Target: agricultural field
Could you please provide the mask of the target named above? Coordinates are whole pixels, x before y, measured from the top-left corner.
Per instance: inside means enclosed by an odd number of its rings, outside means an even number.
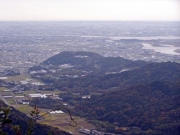
[[[20,75],[18,76],[9,76],[7,77],[7,81],[18,81],[16,82],[22,81],[28,78],[30,78],[30,76],[26,75]]]
[[[19,106],[15,108],[18,110],[28,115],[29,117],[30,115],[31,110],[34,110],[32,109],[34,108],[28,105],[19,104]]]
[[[54,91],[50,90],[52,91],[45,90],[41,91],[37,91],[40,92],[43,94],[48,94],[52,93],[57,94],[64,93],[64,91],[56,90],[52,90]]]
[[[83,135],[77,131],[79,130],[77,129],[82,128],[86,128],[91,129],[89,128],[94,128],[94,126],[86,121],[84,118],[80,118],[80,117],[73,116],[73,118],[77,124],[77,126],[75,127],[69,125],[70,121],[70,117],[67,112],[62,114],[48,114],[44,116],[42,120],[38,120],[38,122],[42,124],[46,124],[51,126],[59,128],[59,129],[64,131],[71,132],[75,135]],[[30,113],[32,109],[33,111],[33,107],[29,106],[30,105],[26,105],[20,104],[16,105],[16,101],[15,103],[14,98],[4,98],[10,105],[14,107],[18,110],[24,113],[28,116],[30,117]],[[20,94],[14,94],[14,96],[20,96],[24,95],[28,96],[26,95],[38,92],[35,90],[31,90]],[[41,110],[40,115],[42,115],[51,110],[47,109],[39,108]],[[47,91],[37,91],[40,92],[43,94],[54,93],[58,94],[58,90],[57,92]],[[3,95],[10,95],[11,93],[12,92],[8,92],[0,91],[0,94]]]
[[[46,114],[45,117],[44,115],[42,120],[38,120],[38,123],[44,124],[59,128],[59,129],[64,131],[71,132],[75,135],[83,135],[78,132],[79,127],[80,128],[86,128],[91,129],[89,128],[94,128],[94,126],[86,121],[84,118],[76,117],[77,116],[72,116],[75,121],[77,124],[77,126],[75,127],[69,125],[69,124],[71,120],[70,119],[70,115],[69,117],[68,113],[64,113],[62,114]],[[33,110],[33,107],[31,107],[28,105],[20,105],[15,109],[17,109],[22,112],[28,115],[29,117],[30,115],[31,110]],[[41,110],[40,115],[42,115],[51,110],[47,109],[39,108]]]
[[[75,135],[83,135],[77,131],[80,128],[86,128],[91,129],[89,128],[94,128],[94,126],[86,121],[84,118],[73,116],[73,118],[77,124],[78,125],[74,127],[68,124],[71,122],[69,114],[65,112],[66,113],[60,114],[45,114],[47,115],[43,116],[43,119],[39,120],[38,119],[38,123],[44,124],[59,128],[59,129],[64,131],[71,132]],[[26,96],[24,97],[28,99],[30,97],[27,95],[32,94],[38,93],[45,94],[57,94],[64,93],[64,91],[54,90],[55,91],[43,90],[44,91],[30,89],[22,93],[14,93],[13,95],[12,91],[3,91],[7,89],[8,88],[2,87],[0,87],[0,92],[1,98],[0,100],[4,100],[4,102],[8,105],[15,107],[18,110],[24,113],[28,116],[30,117],[30,113],[33,109],[34,108],[28,105],[18,104],[17,104],[15,100],[16,99],[20,99],[20,97],[16,97],[17,96]],[[7,78],[7,81],[14,81],[18,82],[26,80],[27,78],[31,79],[30,78],[29,76],[11,76]],[[46,113],[51,110],[47,109],[39,108],[41,110],[40,115],[42,115]],[[11,95],[15,97],[4,97],[2,96],[11,96]]]
[[[86,128],[91,129],[89,128],[94,128],[94,126],[86,121],[85,119],[79,117],[73,116],[74,121],[77,123],[77,127],[76,125],[75,127],[70,125],[71,119],[70,121],[70,116],[68,114],[64,113],[65,114],[51,114],[45,115],[43,120],[39,120],[39,123],[44,124],[51,125],[51,126],[59,128],[61,130],[68,131],[66,132],[71,132],[76,135],[81,135],[78,131],[79,128]]]
[[[16,103],[13,98],[5,98],[5,99],[9,104],[13,106],[14,105],[16,105]]]
[[[6,90],[8,88],[2,87],[0,87],[0,92]]]

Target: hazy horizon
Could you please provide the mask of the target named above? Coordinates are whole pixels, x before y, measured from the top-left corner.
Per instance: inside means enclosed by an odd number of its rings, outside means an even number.
[[[163,22],[161,21],[180,22],[180,0],[90,0],[33,0],[0,0],[0,10],[1,8],[0,17],[0,21],[158,21]]]
[[[0,20],[0,22],[158,22],[156,23],[161,22],[168,22],[166,23],[170,22],[168,23],[173,22],[173,23],[178,22],[176,23],[180,22],[180,20],[176,20],[178,21],[174,20],[169,20],[171,21],[166,20],[162,21],[164,20],[160,21],[156,20],[155,21],[149,20],[145,21],[147,20],[135,21],[137,20]]]

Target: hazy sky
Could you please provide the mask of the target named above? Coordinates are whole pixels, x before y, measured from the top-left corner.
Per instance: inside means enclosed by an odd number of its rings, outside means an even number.
[[[180,21],[180,0],[0,0],[0,20],[15,20],[22,21],[26,20],[41,21],[46,21],[48,20],[53,21],[76,20],[105,20],[134,21]]]

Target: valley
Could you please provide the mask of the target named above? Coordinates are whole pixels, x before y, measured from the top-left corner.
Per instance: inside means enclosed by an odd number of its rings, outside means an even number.
[[[69,22],[0,22],[0,105],[1,109],[5,106],[10,106],[12,112],[9,117],[13,119],[13,124],[22,125],[22,134],[25,134],[29,120],[31,116],[30,112],[36,107],[40,109],[39,117],[34,118],[35,122],[33,135],[50,135],[47,133],[51,130],[53,135],[83,135],[81,134],[91,135],[180,135],[180,58],[179,51],[180,43],[179,22],[119,22],[114,21],[110,22],[106,21],[101,22]],[[13,131],[9,131],[5,128],[10,134],[13,135]]]
[[[51,114],[49,113],[37,122],[59,128],[61,130],[77,135],[82,134],[79,132],[89,132],[89,129],[95,129],[100,133],[106,133],[141,134],[139,133],[149,134],[150,130],[157,134],[163,133],[167,130],[177,133],[171,129],[178,128],[179,106],[180,102],[179,97],[180,81],[180,64],[173,62],[165,62],[161,63],[137,61],[132,61],[121,58],[110,58],[103,57],[95,53],[87,52],[63,52],[48,59],[41,64],[33,67],[29,69],[29,75],[21,76],[6,77],[0,92],[2,100],[7,104],[12,106],[28,115],[33,106],[36,106],[41,109],[41,115],[53,109],[61,107],[63,112],[62,114]],[[77,126],[75,127],[69,126],[70,120],[68,114],[65,114],[63,108],[68,108],[72,114]],[[160,129],[164,124],[168,126],[164,130]],[[87,129],[87,131],[80,131],[80,129]],[[127,129],[124,132],[123,128]]]

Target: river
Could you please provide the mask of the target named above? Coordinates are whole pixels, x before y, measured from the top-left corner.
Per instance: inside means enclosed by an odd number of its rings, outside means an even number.
[[[172,45],[168,45],[154,46],[150,44],[146,43],[142,43],[143,47],[142,49],[148,49],[153,50],[157,52],[163,53],[164,54],[179,55],[180,55],[180,53],[176,52],[175,51],[175,50],[180,49],[180,47],[176,47]]]

